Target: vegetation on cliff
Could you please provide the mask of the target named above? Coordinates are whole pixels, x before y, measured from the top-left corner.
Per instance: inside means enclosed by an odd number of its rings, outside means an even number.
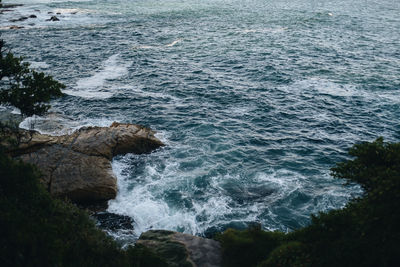
[[[143,247],[139,246],[122,250],[111,237],[95,227],[94,223],[85,212],[71,204],[58,199],[53,199],[39,182],[39,173],[34,166],[22,163],[11,159],[0,151],[0,261],[3,266],[165,266],[164,262],[158,257]]]
[[[88,214],[67,201],[53,198],[39,181],[41,175],[36,167],[13,159],[5,153],[5,147],[0,146],[0,261],[2,266],[166,266],[166,263],[143,246],[137,246],[122,250],[114,240],[96,227],[93,220],[89,218]],[[22,58],[17,58],[10,52],[5,53],[3,49],[4,42],[0,40],[0,104],[10,104],[20,109],[22,115],[29,116],[36,114],[42,114],[50,108],[48,104],[51,98],[61,96],[61,88],[65,87],[50,76],[29,69],[29,65],[22,62]],[[8,142],[10,146],[19,144],[2,135],[1,143]],[[5,133],[10,129],[0,123],[1,130]]]
[[[350,149],[349,154],[354,158],[338,164],[331,170],[334,177],[346,179],[350,182],[357,182],[363,187],[364,193],[362,197],[354,199],[342,209],[314,215],[309,226],[288,234],[264,231],[256,227],[243,231],[230,229],[218,236],[223,248],[225,266],[372,266],[400,266],[400,230],[398,226],[400,222],[400,143],[384,143],[382,137],[373,142],[357,144]]]

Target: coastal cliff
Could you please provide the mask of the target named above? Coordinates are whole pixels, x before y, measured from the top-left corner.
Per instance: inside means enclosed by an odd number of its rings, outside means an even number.
[[[164,145],[161,141],[154,136],[154,131],[139,125],[118,123],[114,122],[110,127],[84,127],[69,135],[55,136],[41,134],[35,131],[20,130],[16,131],[6,130],[2,132],[1,145],[6,146],[6,153],[24,162],[36,165],[41,173],[41,181],[51,194],[58,197],[66,197],[77,203],[86,203],[104,201],[115,198],[117,191],[117,182],[111,166],[111,161],[114,156],[129,153],[141,154],[150,152]]]

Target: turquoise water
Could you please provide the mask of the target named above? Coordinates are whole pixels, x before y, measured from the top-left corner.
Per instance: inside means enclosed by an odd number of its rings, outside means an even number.
[[[346,159],[346,150],[356,142],[371,141],[381,135],[390,141],[398,141],[400,136],[400,15],[400,2],[396,0],[376,1],[334,1],[278,0],[228,1],[212,0],[152,1],[148,0],[86,1],[17,0],[27,5],[2,15],[0,24],[2,36],[16,54],[22,55],[38,69],[50,73],[67,85],[67,96],[53,103],[53,108],[48,116],[37,119],[36,128],[41,131],[61,134],[85,125],[108,125],[113,121],[139,123],[155,129],[167,146],[149,155],[128,155],[114,159],[113,168],[118,177],[119,195],[109,203],[109,211],[130,216],[135,220],[135,233],[133,237],[120,232],[112,233],[124,242],[134,239],[143,231],[150,229],[168,229],[203,235],[231,226],[240,228],[257,221],[266,229],[288,231],[307,225],[311,214],[344,206],[349,199],[362,193],[357,185],[343,187],[343,183],[330,177],[329,170],[336,162]],[[8,19],[35,13],[38,18],[12,23]],[[47,22],[48,12],[59,13],[60,22]],[[26,26],[20,30],[6,30],[9,25]]]

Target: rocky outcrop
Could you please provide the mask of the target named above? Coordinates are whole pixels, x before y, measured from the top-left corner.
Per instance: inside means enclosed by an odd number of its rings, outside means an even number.
[[[221,266],[221,248],[220,243],[214,240],[171,231],[159,230],[151,230],[142,234],[136,244],[144,245],[145,246],[161,257],[166,260],[169,265],[179,267],[183,266],[194,267],[214,267]]]
[[[115,198],[117,191],[116,178],[112,171],[111,161],[114,156],[127,153],[134,153],[138,154],[148,153],[164,144],[156,138],[152,130],[138,125],[114,123],[109,127],[85,127],[69,135],[57,136],[52,136],[24,130],[17,132],[3,132],[2,144],[8,148],[7,153],[25,162],[35,164],[42,174],[42,181],[51,194],[60,197],[66,197],[77,203],[86,203],[104,201]]]
[[[60,21],[60,19],[59,18],[55,16],[51,16],[51,18],[50,19],[46,19],[46,21]]]

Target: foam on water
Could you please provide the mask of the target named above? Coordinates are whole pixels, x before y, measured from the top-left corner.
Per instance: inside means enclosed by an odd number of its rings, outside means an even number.
[[[159,49],[171,47],[175,46],[177,44],[183,40],[181,39],[177,39],[170,43],[165,45],[138,45],[131,47],[135,50],[144,49]]]
[[[178,39],[174,41],[173,42],[166,45],[166,47],[171,47],[182,41],[181,39]]]
[[[30,61],[32,62],[28,62],[30,63],[30,67],[36,69],[48,69],[50,66],[45,62],[40,62]]]
[[[86,98],[100,98],[104,99],[112,96],[117,88],[108,88],[105,86],[108,81],[117,79],[127,74],[128,72],[128,68],[132,63],[121,62],[120,54],[111,55],[107,60],[103,62],[101,68],[95,73],[91,77],[83,78],[78,80],[74,89],[70,90],[64,90],[64,93],[75,96]]]
[[[70,134],[79,129],[83,127],[92,127],[90,126],[106,127],[110,126],[113,122],[113,120],[104,118],[90,119],[81,119],[77,118],[73,119],[72,118],[58,113],[54,113],[50,112],[43,116],[35,116],[25,118],[20,124],[19,127],[23,129],[30,130],[35,130],[43,134],[55,135],[57,136],[61,135]]]
[[[397,92],[392,90],[388,91],[368,91],[363,88],[357,87],[353,85],[349,84],[341,84],[331,81],[319,78],[313,78],[304,80],[297,81],[289,85],[282,88],[284,90],[288,93],[295,94],[300,94],[313,95],[316,93],[323,95],[327,95],[335,97],[344,97],[349,98],[353,97],[362,98],[368,101],[374,101],[379,100],[391,103],[400,103],[400,96]]]
[[[278,27],[276,28],[269,28],[251,29],[246,29],[238,31],[240,33],[246,34],[251,33],[281,33],[289,29],[286,27]]]
[[[119,192],[116,199],[109,201],[109,212],[130,216],[134,219],[135,238],[139,237],[141,233],[150,229],[164,229],[184,232],[194,234],[204,234],[211,227],[222,228],[233,223],[244,226],[242,222],[260,222],[266,228],[272,230],[289,230],[281,228],[282,223],[276,210],[284,207],[290,212],[301,218],[301,213],[315,212],[332,208],[340,200],[343,204],[352,196],[348,190],[334,186],[328,191],[324,190],[316,194],[307,192],[310,182],[308,178],[298,173],[286,170],[272,170],[266,173],[260,173],[246,179],[238,175],[222,175],[212,176],[210,182],[206,188],[199,192],[194,184],[196,173],[206,170],[197,170],[187,173],[179,168],[181,161],[170,163],[165,154],[166,161],[154,163],[152,159],[168,152],[158,151],[149,156],[129,155],[113,160],[113,171],[117,174]],[[299,195],[311,199],[298,207],[298,210],[291,210],[289,200]],[[143,161],[151,161],[146,163],[144,170],[135,175]],[[320,199],[320,204],[316,209],[313,199]],[[181,199],[177,202],[171,201],[171,197]],[[160,168],[160,164],[165,166]]]

